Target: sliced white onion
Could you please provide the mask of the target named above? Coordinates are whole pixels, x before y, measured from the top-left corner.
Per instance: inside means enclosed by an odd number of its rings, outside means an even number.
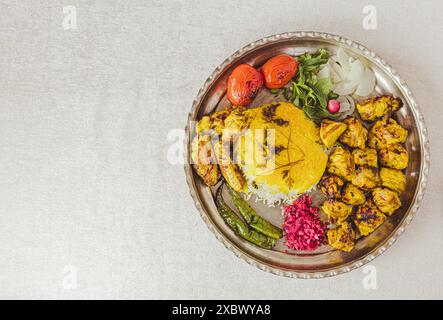
[[[347,95],[345,96],[340,96],[336,99],[341,103],[348,103],[352,106],[350,107],[355,107],[355,102],[353,98],[351,96]]]
[[[329,73],[330,73],[330,77],[334,83],[339,82],[341,81],[341,77],[334,68],[333,64],[337,65],[337,69],[338,68],[340,67],[334,62],[330,61],[327,65],[328,65]]]
[[[355,110],[355,102],[352,98],[351,96],[339,96],[337,100],[340,102],[340,113],[342,113],[341,119],[342,117],[342,119],[348,116],[353,114]]]
[[[369,68],[366,68],[359,84],[355,92],[356,95],[362,96],[366,96],[370,94],[374,89],[376,80],[374,72]]]
[[[345,96],[355,94],[361,96],[367,96],[373,91],[376,83],[375,74],[370,68],[366,67],[362,61],[347,54],[347,52],[341,48],[338,48],[336,55],[330,56],[327,66],[319,72],[321,78],[327,77],[329,76],[334,84],[334,91],[341,96]]]
[[[365,69],[365,68],[361,61],[359,60],[354,60],[350,65],[350,71],[347,76],[347,81],[352,82],[358,82],[362,77],[364,73]]]
[[[339,111],[340,113],[347,112],[351,109],[351,106],[349,102],[342,102],[340,103],[340,107]]]
[[[352,94],[355,90],[357,86],[357,84],[355,83],[345,82],[341,82],[337,84],[336,85],[334,88],[334,92],[335,92],[340,95],[348,95]]]
[[[330,65],[333,70],[337,73],[339,79],[346,79],[347,77],[348,72],[346,68],[343,68],[338,60],[335,59],[337,58],[332,58],[331,61]]]
[[[329,64],[325,64],[319,71],[317,75],[318,78],[320,79],[325,78],[329,78],[330,76],[330,69]]]
[[[345,51],[341,48],[340,47],[337,51],[337,60],[340,64],[345,73],[347,73],[350,71],[349,58],[350,58]]]

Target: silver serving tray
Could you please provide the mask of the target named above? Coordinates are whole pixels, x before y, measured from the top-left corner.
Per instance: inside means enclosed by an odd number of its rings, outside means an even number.
[[[278,275],[299,278],[319,278],[341,274],[359,267],[377,257],[393,244],[417,212],[419,203],[422,199],[427,181],[429,168],[429,143],[424,120],[412,92],[390,65],[372,51],[357,43],[339,36],[316,32],[293,32],[268,37],[249,44],[236,52],[224,61],[210,76],[201,88],[190,111],[186,128],[185,151],[185,172],[191,195],[203,219],[208,227],[225,246],[245,261],[261,269]],[[298,252],[290,251],[286,254],[281,246],[276,251],[262,249],[238,237],[224,222],[217,211],[213,198],[213,190],[203,184],[199,177],[193,171],[190,162],[190,140],[194,129],[191,124],[205,115],[228,106],[229,102],[226,97],[227,77],[236,66],[242,63],[247,63],[256,67],[261,65],[271,57],[283,53],[295,56],[308,51],[314,51],[322,46],[333,52],[342,47],[358,57],[367,61],[375,72],[377,80],[376,94],[392,94],[401,98],[405,104],[395,115],[396,120],[409,131],[406,147],[411,161],[406,171],[407,181],[407,189],[401,196],[402,206],[380,227],[370,235],[357,241],[355,249],[349,253],[341,252],[325,246],[314,252]],[[283,220],[278,208],[269,208],[262,204],[251,201],[251,205],[263,216],[272,222],[280,225]],[[276,99],[263,89],[250,107],[257,106]]]

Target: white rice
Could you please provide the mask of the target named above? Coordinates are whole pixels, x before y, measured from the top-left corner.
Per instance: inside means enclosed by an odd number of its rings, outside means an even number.
[[[290,204],[302,194],[296,190],[293,190],[289,193],[282,193],[277,191],[275,186],[270,186],[267,184],[262,184],[258,185],[255,189],[253,180],[254,176],[246,174],[246,179],[248,184],[248,188],[249,192],[246,197],[246,200],[250,200],[251,196],[255,194],[255,202],[260,202],[270,207],[278,207],[283,204]],[[316,183],[310,189],[305,192],[310,192],[316,190]]]

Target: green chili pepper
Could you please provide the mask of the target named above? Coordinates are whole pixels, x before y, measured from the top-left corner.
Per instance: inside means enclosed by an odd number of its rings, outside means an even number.
[[[228,207],[223,199],[222,194],[222,190],[223,184],[218,189],[216,193],[216,205],[219,212],[224,220],[235,233],[246,240],[263,248],[267,249],[271,249],[275,244],[276,240],[261,233],[254,230],[250,230],[248,226]]]
[[[281,229],[275,226],[257,214],[241,196],[238,192],[229,187],[229,190],[233,200],[234,204],[250,227],[268,236],[277,240],[281,238],[283,234]]]

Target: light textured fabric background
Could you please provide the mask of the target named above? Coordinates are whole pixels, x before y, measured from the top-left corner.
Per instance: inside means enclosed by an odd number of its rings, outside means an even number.
[[[259,299],[352,298],[443,298],[443,202],[442,197],[443,177],[442,80],[443,70],[442,1],[268,1],[205,1],[115,0],[23,1],[1,0],[0,8],[0,298],[255,298]],[[430,133],[432,161],[430,182],[419,213],[405,233],[393,247],[371,264],[377,268],[378,290],[365,290],[362,285],[364,275],[360,269],[338,277],[321,280],[294,280],[267,274],[238,259],[218,242],[202,221],[189,195],[182,166],[167,163],[168,133],[173,128],[183,128],[193,99],[201,85],[214,68],[237,49],[264,36],[296,30],[311,30],[335,33],[363,43],[378,53],[396,68],[412,89],[421,105]],[[362,8],[368,3],[376,6],[378,17],[378,30],[364,30]],[[77,10],[77,30],[63,29],[63,6],[74,5]],[[71,284],[76,274],[76,287]]]

